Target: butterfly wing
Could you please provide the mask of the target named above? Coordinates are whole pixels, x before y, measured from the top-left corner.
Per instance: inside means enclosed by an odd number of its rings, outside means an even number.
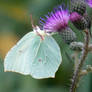
[[[50,36],[45,36],[45,38],[43,41],[40,37],[40,36],[37,35],[33,32],[31,32],[27,34],[9,51],[5,58],[4,65],[5,72],[6,71],[11,71],[20,73],[26,75],[30,75],[35,78],[38,79],[44,78],[53,77],[55,76],[55,72],[57,71],[60,64],[62,60],[59,46],[58,45],[54,39]]]
[[[54,39],[50,36],[46,36],[45,38],[46,39],[42,41],[39,47],[39,49],[33,63],[31,67],[31,75],[35,78],[39,78],[39,79],[43,78],[47,78],[51,77],[54,78],[55,76],[55,74],[59,67],[62,61],[62,59],[60,49],[58,45]]]
[[[31,32],[27,34],[9,51],[5,58],[4,63],[4,67],[5,71],[12,71],[21,73],[26,75],[30,73],[30,62],[34,60],[32,60],[34,57],[34,55],[39,43],[40,37],[36,36],[33,32]]]

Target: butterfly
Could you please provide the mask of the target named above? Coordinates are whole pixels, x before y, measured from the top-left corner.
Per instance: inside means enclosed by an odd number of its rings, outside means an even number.
[[[46,31],[42,30],[37,26],[36,27],[32,29],[34,30],[26,34],[23,38],[18,41],[16,45],[12,48],[10,50],[5,57],[4,62],[4,70],[5,72],[8,71],[20,73],[24,75],[30,75],[34,78],[36,79],[49,78],[49,77],[54,78],[55,76],[55,74],[59,67],[62,61],[62,58],[60,49],[57,43],[54,39],[50,34],[46,33]]]

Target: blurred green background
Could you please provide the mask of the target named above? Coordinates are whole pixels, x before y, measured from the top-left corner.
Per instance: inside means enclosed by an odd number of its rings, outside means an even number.
[[[69,6],[69,0],[0,0],[0,92],[69,92],[70,81],[72,76],[73,70],[73,62],[69,57],[69,56],[72,52],[69,48],[69,46],[64,43],[58,35],[54,36],[54,37],[60,46],[61,48],[63,60],[63,62],[58,71],[56,74],[56,76],[54,79],[48,78],[50,79],[46,79],[38,80],[34,79],[30,76],[25,76],[20,74],[8,72],[4,72],[3,61],[5,55],[12,46],[22,37],[27,33],[30,31],[32,31],[30,16],[32,14],[34,22],[37,25],[39,25],[39,21],[40,17],[42,17],[52,10],[56,6],[61,4],[64,3]],[[92,74],[89,74],[87,75],[81,79],[80,85],[78,89],[78,92],[92,92]],[[71,28],[75,31],[79,41],[83,40],[83,34],[80,32],[70,24]],[[90,53],[85,64],[92,64],[92,53]],[[92,15],[92,9],[88,8],[87,10],[88,10],[89,15]]]

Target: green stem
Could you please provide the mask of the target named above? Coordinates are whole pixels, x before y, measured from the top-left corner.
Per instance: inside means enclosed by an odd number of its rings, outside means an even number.
[[[82,52],[81,56],[79,60],[79,64],[77,66],[76,71],[75,69],[74,75],[72,79],[72,84],[71,85],[70,92],[76,92],[77,85],[79,81],[80,77],[80,73],[83,65],[88,53],[88,49],[89,41],[89,30],[85,30],[85,45],[82,51]]]
[[[77,50],[75,53],[75,70],[76,70],[79,60],[78,61],[78,56],[79,52]]]

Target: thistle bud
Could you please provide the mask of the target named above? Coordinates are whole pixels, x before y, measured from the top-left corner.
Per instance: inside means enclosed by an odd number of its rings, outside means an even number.
[[[87,24],[87,28],[90,29],[91,27],[91,19],[86,13],[84,16],[85,21],[86,19]]]
[[[72,30],[72,28],[71,30],[68,26],[68,28],[58,33],[62,36],[61,37],[65,43],[70,44],[72,42],[76,41],[77,38],[75,34]]]
[[[84,0],[72,0],[71,3],[71,11],[70,9],[71,13],[73,12],[76,12],[81,15],[83,15],[86,11],[86,4]]]
[[[74,25],[77,29],[82,30],[87,29],[85,28],[90,29],[91,27],[91,21],[90,17],[86,14],[84,14],[84,16],[79,15],[79,14],[75,12],[70,15],[70,19]]]

